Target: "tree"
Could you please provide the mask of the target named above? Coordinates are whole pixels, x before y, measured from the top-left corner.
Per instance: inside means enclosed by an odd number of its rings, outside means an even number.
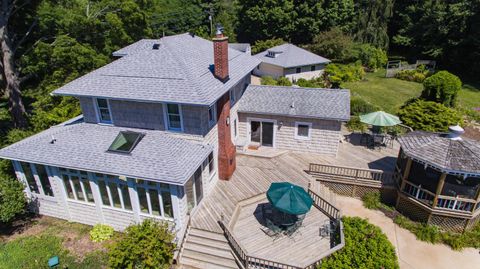
[[[312,44],[311,44],[306,47],[314,53],[330,59],[337,62],[345,62],[349,60],[351,56],[351,51],[354,44],[352,38],[344,33],[339,27],[335,27],[327,31],[321,32],[314,37]]]
[[[22,79],[20,76],[18,68],[15,62],[16,52],[28,36],[36,24],[35,20],[26,33],[24,33],[20,39],[16,38],[18,33],[15,33],[11,26],[12,26],[14,18],[13,18],[25,5],[29,4],[29,1],[2,0],[0,8],[0,57],[0,78],[5,86],[5,93],[8,99],[10,112],[13,120],[14,126],[20,128],[27,128],[27,121],[25,117],[26,110],[22,98],[22,94],[20,86]]]
[[[26,204],[26,198],[23,192],[24,188],[23,184],[16,180],[2,176],[0,176],[0,222],[7,223],[11,222],[14,218],[16,216],[24,212]]]
[[[415,130],[429,131],[434,132],[446,132],[449,126],[456,125],[461,122],[461,118],[455,110],[447,107],[439,103],[419,99],[407,103],[399,110],[398,115],[404,124],[411,127]]]
[[[127,227],[124,234],[115,242],[109,248],[109,266],[112,268],[169,268],[173,260],[173,253],[176,247],[173,241],[174,235],[170,230],[167,222],[159,222],[149,219],[141,223]]]
[[[255,43],[252,47],[251,52],[252,50],[252,54],[256,54],[266,50],[273,47],[286,43],[283,39],[279,38],[274,39],[260,40],[259,40],[255,42]]]
[[[355,9],[355,13],[357,17],[355,21],[354,19],[355,25],[352,30],[352,34],[356,42],[363,43],[369,43],[376,47],[386,49],[388,48],[389,43],[388,30],[387,32],[388,23],[393,14],[393,8],[394,0],[356,0]]]
[[[377,268],[392,269],[398,269],[399,267],[397,258],[394,247],[380,228],[369,223],[366,219],[362,219],[358,217],[345,217],[342,219],[344,226],[345,247],[339,251],[335,252],[329,257],[323,260],[319,268],[324,269],[331,269],[335,268],[348,269],[352,268],[359,269]]]
[[[456,76],[452,74],[447,71],[441,71],[425,79],[423,83],[424,88],[422,92],[421,97],[427,100],[437,102],[449,107],[453,107],[455,106],[458,93],[461,89],[462,84],[460,79]]]

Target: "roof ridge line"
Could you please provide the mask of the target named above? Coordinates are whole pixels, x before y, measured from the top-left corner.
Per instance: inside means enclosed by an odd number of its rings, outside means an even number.
[[[286,88],[300,89],[311,90],[320,90],[337,91],[350,91],[350,89],[342,89],[324,88],[317,88],[301,87],[291,86],[273,85],[257,85],[249,84],[249,88],[250,86],[255,87],[269,87]]]

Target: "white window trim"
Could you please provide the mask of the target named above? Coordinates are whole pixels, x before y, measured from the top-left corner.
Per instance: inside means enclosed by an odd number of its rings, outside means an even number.
[[[92,182],[89,177],[88,175],[82,174],[81,174],[79,170],[78,173],[74,173],[69,171],[70,170],[62,171],[59,170],[59,175],[61,179],[63,189],[65,193],[67,200],[70,201],[78,202],[90,205],[95,205],[95,198],[93,193]],[[74,187],[73,181],[71,179],[72,175],[78,177],[81,190],[83,194],[84,198],[84,200],[79,199],[77,196],[76,190]],[[92,202],[88,201],[87,193],[86,192],[83,183],[82,179],[82,175],[87,181],[89,185],[90,183],[90,190],[92,193],[93,198],[94,196],[94,201]],[[68,198],[68,193],[65,185],[65,181],[63,177],[63,175],[69,176],[68,177],[68,182],[72,190],[74,198],[73,199],[69,197]]]
[[[174,209],[174,199],[171,192],[170,184],[165,183],[169,187],[162,187],[159,182],[154,182],[157,186],[148,185],[147,180],[143,180],[143,183],[135,183],[135,192],[137,193],[137,197],[139,206],[139,215],[144,216],[171,221],[175,221],[174,220],[176,213]],[[157,190],[160,209],[160,216],[152,214],[152,208],[149,189]],[[164,210],[164,204],[162,195],[162,191],[166,191],[170,194],[170,198],[172,205],[172,211],[173,217],[166,217]],[[143,188],[145,191],[147,202],[148,209],[148,213],[142,212],[141,210],[140,199],[138,196],[138,187]]]
[[[174,132],[184,132],[183,113],[181,104],[171,103],[163,103],[164,119],[165,126],[165,130],[171,131]],[[170,126],[168,114],[168,109],[167,105],[169,104],[178,105],[179,109],[180,123],[180,129],[176,128],[170,128]]]
[[[276,144],[277,126],[277,120],[268,119],[260,118],[253,118],[247,117],[247,140],[249,145],[252,141],[251,140],[251,121],[270,122],[274,124],[273,129],[273,143],[272,148],[276,148]]]
[[[104,98],[92,98],[93,100],[95,110],[96,114],[97,123],[105,125],[113,125],[114,123],[113,116],[111,110],[110,99]],[[98,107],[98,103],[97,99],[105,99],[107,102],[107,104],[110,116],[111,121],[102,121],[100,112],[100,108]]]
[[[295,139],[302,140],[311,140],[312,128],[312,123],[308,122],[295,122],[295,135],[294,133]],[[307,125],[308,127],[308,135],[307,137],[301,136],[298,135],[298,126],[300,125]]]
[[[104,173],[102,177],[100,177],[94,173],[93,176],[98,185],[98,181],[103,181],[105,184],[110,205],[107,205],[103,204],[103,201],[101,191],[99,186],[100,199],[100,203],[103,208],[122,210],[122,211],[131,213],[133,210],[132,198],[129,194],[131,210],[126,208],[125,207],[124,199],[123,194],[120,185],[124,185],[128,187],[129,189],[128,182],[128,181],[121,180],[119,177],[115,176],[114,178],[110,178],[105,175]],[[110,183],[116,184],[116,188],[119,196],[120,202],[120,206],[122,207],[115,207],[114,205],[113,198],[110,187]]]
[[[233,129],[234,139],[237,139],[238,137],[238,117],[234,119],[233,122]]]
[[[214,104],[208,108],[209,127],[210,127],[216,124],[217,122],[217,112],[216,103]],[[210,110],[213,110],[213,120],[210,120]]]

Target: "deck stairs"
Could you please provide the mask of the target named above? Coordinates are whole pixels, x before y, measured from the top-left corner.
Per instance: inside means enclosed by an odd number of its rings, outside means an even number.
[[[180,255],[179,263],[181,264],[180,268],[185,269],[238,269],[239,267],[236,262],[231,249],[224,235],[219,233],[212,232],[189,227],[185,239]]]

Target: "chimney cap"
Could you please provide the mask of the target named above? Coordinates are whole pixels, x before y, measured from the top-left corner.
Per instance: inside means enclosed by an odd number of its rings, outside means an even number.
[[[217,23],[216,26],[216,34],[217,36],[222,35],[223,35],[224,27],[219,23]]]

